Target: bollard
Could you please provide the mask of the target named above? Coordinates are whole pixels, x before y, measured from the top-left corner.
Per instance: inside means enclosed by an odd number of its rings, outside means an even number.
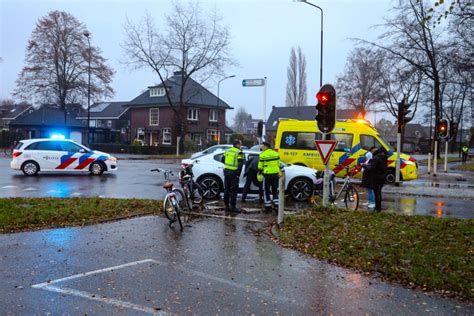
[[[429,175],[431,172],[431,152],[429,152],[428,155],[428,163],[427,174]]]
[[[282,176],[279,179],[279,200],[278,213],[277,224],[280,228],[283,221],[284,216],[285,198],[285,171],[283,168],[281,171]]]

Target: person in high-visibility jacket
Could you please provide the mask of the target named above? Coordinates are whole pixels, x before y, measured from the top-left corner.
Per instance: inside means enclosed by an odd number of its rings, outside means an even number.
[[[469,148],[467,147],[469,146],[464,145],[462,148],[462,162],[465,163],[467,159],[468,155]]]
[[[263,183],[264,189],[264,206],[267,211],[272,209],[272,201],[275,208],[277,208],[279,203],[278,196],[278,187],[280,167],[280,158],[278,153],[272,149],[268,142],[262,142],[262,151],[259,156],[258,170],[263,174],[264,179]],[[270,198],[273,194],[273,200]]]
[[[225,152],[222,159],[224,164],[224,200],[226,211],[230,211],[238,213],[241,211],[236,207],[236,200],[238,191],[239,183],[239,179],[242,169],[244,161],[244,155],[241,149],[241,143],[239,139],[233,142],[233,146]]]

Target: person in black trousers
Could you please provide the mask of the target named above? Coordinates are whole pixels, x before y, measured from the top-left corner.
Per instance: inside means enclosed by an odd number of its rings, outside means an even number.
[[[247,195],[250,188],[251,183],[253,183],[258,187],[259,193],[259,197],[260,201],[263,201],[263,192],[262,183],[257,180],[258,168],[258,163],[259,157],[255,155],[251,155],[249,159],[247,161],[245,166],[245,170],[244,177],[246,177],[246,181],[243,190],[242,198],[242,202],[246,202]]]
[[[385,183],[387,170],[387,154],[384,148],[380,148],[373,153],[373,157],[369,164],[363,165],[369,172],[370,181],[373,187],[375,198],[375,211],[380,212],[382,208],[382,188]]]

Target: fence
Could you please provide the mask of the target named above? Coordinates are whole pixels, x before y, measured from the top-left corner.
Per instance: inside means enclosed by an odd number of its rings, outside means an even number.
[[[146,146],[134,145],[112,144],[91,144],[91,149],[102,151],[109,153],[122,153],[135,154],[158,155],[170,155],[176,153],[176,146]]]

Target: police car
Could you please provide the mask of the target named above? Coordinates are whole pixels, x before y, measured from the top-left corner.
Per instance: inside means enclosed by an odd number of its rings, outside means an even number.
[[[40,172],[90,172],[90,174],[99,176],[106,171],[113,171],[117,170],[117,159],[111,155],[98,151],[94,151],[86,147],[71,140],[47,138],[48,139],[34,139],[22,140],[17,144],[12,153],[12,160],[10,164],[11,168],[15,170],[20,170],[27,176],[33,176]]]
[[[221,152],[217,153],[213,153],[201,156],[196,159],[188,159],[182,160],[182,163],[193,164],[193,173],[197,183],[202,187],[204,198],[209,199],[217,198],[224,189],[224,165],[221,161],[224,153]],[[281,167],[285,170],[285,188],[287,193],[296,201],[307,201],[309,197],[313,194],[313,190],[314,186],[317,181],[315,170],[307,167],[292,165],[281,163]],[[257,151],[243,150],[246,161],[252,156],[257,156],[261,153]],[[245,172],[245,165],[239,180],[239,190],[243,189],[246,180],[243,176]],[[258,193],[257,185],[253,183],[250,188],[250,193]]]

